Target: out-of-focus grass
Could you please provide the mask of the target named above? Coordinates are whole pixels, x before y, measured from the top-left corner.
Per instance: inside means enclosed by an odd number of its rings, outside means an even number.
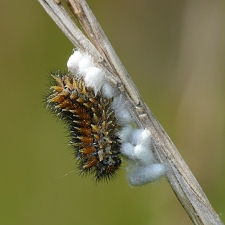
[[[73,47],[41,7],[37,1],[24,1],[6,2],[2,1],[0,5],[2,10],[0,17],[1,41],[0,49],[1,77],[0,87],[1,95],[0,117],[1,121],[0,131],[1,167],[1,224],[56,224],[132,224],[180,224],[192,224],[175,197],[166,181],[140,188],[130,188],[125,179],[124,167],[122,168],[117,179],[107,184],[96,184],[89,178],[81,178],[74,171],[76,167],[70,150],[67,145],[66,133],[62,124],[53,119],[44,108],[42,95],[47,88],[49,69],[66,69],[66,63]],[[88,2],[139,89],[144,99],[170,136],[195,175],[215,209],[222,217],[225,212],[224,176],[225,166],[225,145],[224,141],[225,109],[225,5],[223,1],[206,1],[200,4],[193,1],[115,1],[96,1]]]

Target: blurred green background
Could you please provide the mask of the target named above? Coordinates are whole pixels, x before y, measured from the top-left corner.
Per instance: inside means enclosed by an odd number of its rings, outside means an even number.
[[[48,71],[52,69],[66,69],[66,62],[72,51],[73,46],[36,1],[21,0],[19,1],[1,1],[0,28],[1,35],[0,54],[1,76],[0,134],[1,164],[0,224],[9,225],[77,224],[108,225],[137,224],[142,225],[155,224],[159,225],[172,224],[192,224],[176,198],[166,180],[140,188],[131,188],[125,179],[124,167],[120,170],[118,178],[109,183],[94,184],[90,177],[86,178],[79,177],[75,171],[76,165],[70,150],[67,145],[68,140],[63,125],[52,118],[44,107],[42,95],[46,91],[48,82]],[[225,206],[225,68],[225,1],[194,1],[132,0],[112,1],[88,0],[90,5],[112,44],[138,87],[142,96],[171,138],[196,177],[216,211],[224,222]]]

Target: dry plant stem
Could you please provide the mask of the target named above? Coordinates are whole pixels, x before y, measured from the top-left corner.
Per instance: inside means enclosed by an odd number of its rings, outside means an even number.
[[[93,14],[84,0],[68,0],[66,1],[84,30],[90,41],[85,36],[74,23],[69,15],[59,1],[47,0],[38,0],[59,27],[74,45],[77,48],[81,51],[86,51],[91,55],[104,71],[110,82],[119,87],[121,91],[124,91],[130,101],[130,109],[135,116],[138,124],[141,127],[149,129],[153,136],[155,148],[155,155],[160,162],[164,163],[167,167],[167,172],[166,176],[175,194],[194,224],[214,224],[216,225],[223,224],[219,217],[213,209],[203,191],[178,151],[160,124],[142,100],[137,89],[115,52]]]

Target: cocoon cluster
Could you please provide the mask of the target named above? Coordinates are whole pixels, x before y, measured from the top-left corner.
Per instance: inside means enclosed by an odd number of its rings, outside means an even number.
[[[128,179],[131,185],[136,186],[140,186],[150,182],[153,182],[159,179],[161,176],[165,175],[166,170],[164,164],[158,163],[154,156],[152,151],[151,140],[151,134],[148,130],[144,129],[133,129],[133,131],[131,127],[126,126],[121,130],[119,135],[124,141],[121,146],[121,152],[128,160],[128,166],[127,170],[128,174]]]
[[[99,90],[100,90],[105,82],[104,74],[102,72],[99,68],[95,67],[93,62],[90,56],[86,54],[84,55],[83,55],[78,51],[74,51],[74,54],[71,55],[67,63],[68,70],[75,76],[78,78],[81,77],[83,77],[85,84],[88,87],[92,87],[96,95]]]

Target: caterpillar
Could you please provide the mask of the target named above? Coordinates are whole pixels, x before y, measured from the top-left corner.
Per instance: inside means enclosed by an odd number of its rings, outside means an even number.
[[[121,126],[116,122],[115,113],[112,107],[113,98],[109,98],[103,97],[100,90],[96,95],[92,87],[87,88],[82,77],[78,78],[69,73],[65,74],[58,72],[58,74],[51,75],[53,80],[53,84],[50,89],[50,93],[47,99],[47,107],[51,109],[53,113],[60,117],[66,124],[69,130],[71,140],[70,141],[71,146],[74,148],[75,156],[78,162],[78,168],[81,173],[85,173],[87,172],[93,174],[96,180],[107,179],[115,175],[115,173],[121,165],[120,152],[120,140],[117,134]]]

